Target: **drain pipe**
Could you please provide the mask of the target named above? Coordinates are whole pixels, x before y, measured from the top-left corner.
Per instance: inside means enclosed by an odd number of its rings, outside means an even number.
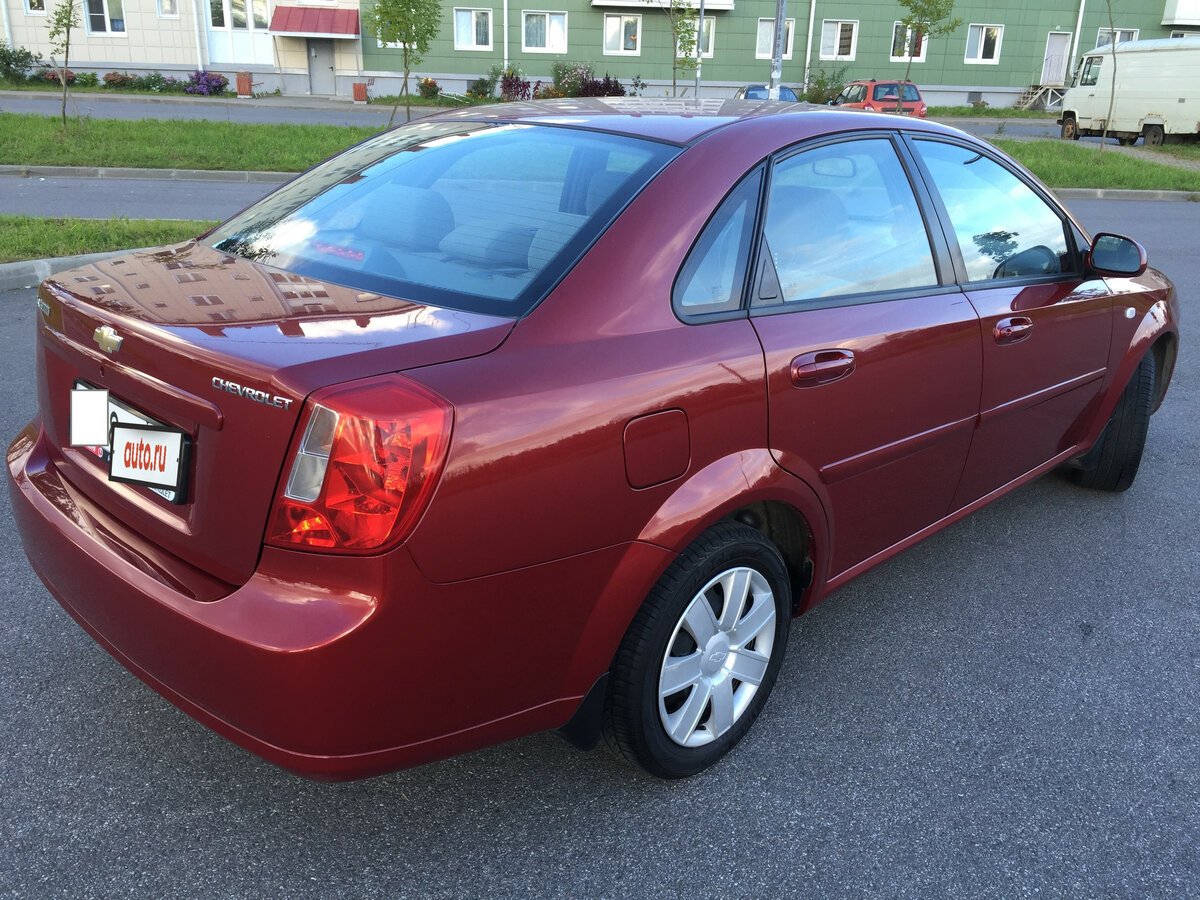
[[[208,4],[201,1],[203,0],[197,0],[193,5],[193,12],[195,19],[195,27],[194,31],[195,43],[195,47],[197,55],[197,69],[202,72],[206,70],[206,66],[202,46],[202,29],[204,28],[203,15],[208,13]]]
[[[503,71],[507,72],[509,68],[509,9],[508,0],[503,0],[503,12],[502,16],[503,20],[502,24],[503,30]]]
[[[808,28],[806,39],[804,67],[803,74],[803,85],[806,92],[809,86],[811,53],[813,37],[813,32],[815,25],[815,8],[816,0],[810,0]]]
[[[1079,10],[1072,44],[1071,55],[1069,62],[1069,72],[1073,83],[1081,31],[1085,12],[1086,0],[1080,0]]]
[[[13,47],[13,42],[9,10],[6,0],[0,0],[0,10],[2,13],[5,44],[9,47]]]

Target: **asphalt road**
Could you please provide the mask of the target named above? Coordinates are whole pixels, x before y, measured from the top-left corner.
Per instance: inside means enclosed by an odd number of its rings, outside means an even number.
[[[1184,294],[1184,351],[1168,400],[1153,421],[1140,476],[1130,492],[1115,496],[1080,490],[1054,474],[1041,479],[858,580],[795,625],[779,683],[763,716],[741,749],[711,772],[680,784],[652,781],[601,752],[581,754],[552,735],[537,735],[459,758],[363,782],[329,786],[301,781],[251,757],[171,708],[109,658],[61,611],[30,572],[11,528],[0,529],[0,576],[6,584],[0,654],[0,894],[13,897],[317,897],[534,896],[671,897],[1180,897],[1200,895],[1200,420],[1195,236],[1200,228],[1200,204],[1083,202],[1074,204],[1091,228],[1112,227],[1139,236]],[[0,295],[0,433],[11,436],[34,412],[31,290]]]

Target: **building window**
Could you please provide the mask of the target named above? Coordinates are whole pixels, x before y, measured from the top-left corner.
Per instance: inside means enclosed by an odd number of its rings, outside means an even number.
[[[1098,29],[1096,48],[1108,46],[1114,42],[1114,34],[1116,37],[1116,43],[1121,43],[1136,40],[1139,33],[1139,29],[1125,29],[1119,28],[1115,29],[1105,28]]]
[[[851,60],[855,59],[858,21],[850,21],[824,20],[822,28],[820,56],[821,60]]]
[[[604,18],[604,38],[603,53],[607,55],[640,55],[640,35],[642,19],[641,15],[606,14]]]
[[[714,54],[715,28],[715,18],[710,15],[705,17],[703,24],[702,47],[702,58],[711,59]]]
[[[125,30],[125,25],[123,9],[123,0],[86,0],[87,26],[87,31],[94,34],[102,33],[123,34]]]
[[[755,59],[772,59],[775,20],[770,18],[759,18],[758,23]],[[785,29],[783,59],[792,59],[795,20],[790,18],[785,20]]]
[[[898,22],[894,24],[890,61],[895,62],[907,62],[911,56],[912,62],[924,62],[926,58],[926,48],[927,42],[924,35],[918,31],[905,27],[903,23]]]
[[[473,50],[484,51],[492,49],[491,9],[470,9],[454,8],[454,49],[459,50]]]
[[[179,14],[178,9],[178,0],[158,0],[157,6],[159,18],[178,18]]]
[[[235,30],[264,30],[268,29],[267,0],[210,0],[210,19],[213,28],[231,28]],[[173,5],[178,1],[169,0]],[[165,4],[168,0],[160,0]]]
[[[190,295],[189,299],[194,306],[212,306],[223,305],[223,302],[219,295]]]
[[[205,275],[198,272],[178,272],[173,276],[178,284],[202,282],[206,281]]]
[[[46,9],[45,0],[25,0],[25,12],[29,15],[46,15]]]
[[[999,62],[1004,25],[983,25],[971,24],[969,28],[967,46],[964,61],[969,64],[996,64]]]
[[[567,12],[555,12],[532,11],[523,13],[523,37],[522,50],[526,52],[547,53],[567,53]]]

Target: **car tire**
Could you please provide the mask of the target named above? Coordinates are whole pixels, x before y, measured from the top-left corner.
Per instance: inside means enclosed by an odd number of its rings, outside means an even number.
[[[723,522],[708,530],[679,555],[659,580],[627,630],[612,666],[612,681],[606,704],[604,732],[608,746],[628,761],[656,776],[669,779],[691,776],[714,764],[739,742],[758,716],[778,675],[790,627],[791,603],[788,573],[778,550],[760,531],[738,522]]]
[[[1133,136],[1119,137],[1118,140],[1119,145],[1125,147],[1133,146],[1137,141],[1137,135]]]
[[[1163,127],[1158,125],[1150,125],[1145,127],[1143,132],[1144,140],[1145,147],[1158,147],[1163,145],[1165,135]]]
[[[1082,487],[1113,492],[1122,492],[1129,488],[1135,479],[1143,452],[1153,403],[1156,375],[1154,354],[1147,354],[1141,361],[1095,446],[1075,463],[1071,475],[1073,481]]]
[[[1067,140],[1078,140],[1080,136],[1079,133],[1076,119],[1073,117],[1065,117],[1062,122],[1060,134],[1062,139]]]

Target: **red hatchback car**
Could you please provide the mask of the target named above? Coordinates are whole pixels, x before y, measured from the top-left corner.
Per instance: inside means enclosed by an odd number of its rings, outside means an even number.
[[[791,620],[870,567],[1064,463],[1081,485],[1122,491],[1135,477],[1150,414],[1164,397],[1177,353],[1177,294],[1131,239],[1103,234],[1091,239],[1036,179],[991,146],[952,129],[910,120],[780,104],[711,101],[670,112],[648,103],[598,100],[467,109],[380,134],[309,171],[198,240],[154,252],[132,253],[51,277],[38,292],[39,414],[8,449],[13,508],[31,565],[69,613],[125,666],[185,711],[262,757],[310,777],[349,778],[414,765],[546,728],[586,747],[605,737],[630,760],[665,778],[708,767],[742,738],[762,708],[782,663]]]
[[[872,80],[856,81],[846,85],[838,96],[830,105],[887,113],[894,113],[925,118],[928,110],[917,86],[911,82],[887,81]]]

